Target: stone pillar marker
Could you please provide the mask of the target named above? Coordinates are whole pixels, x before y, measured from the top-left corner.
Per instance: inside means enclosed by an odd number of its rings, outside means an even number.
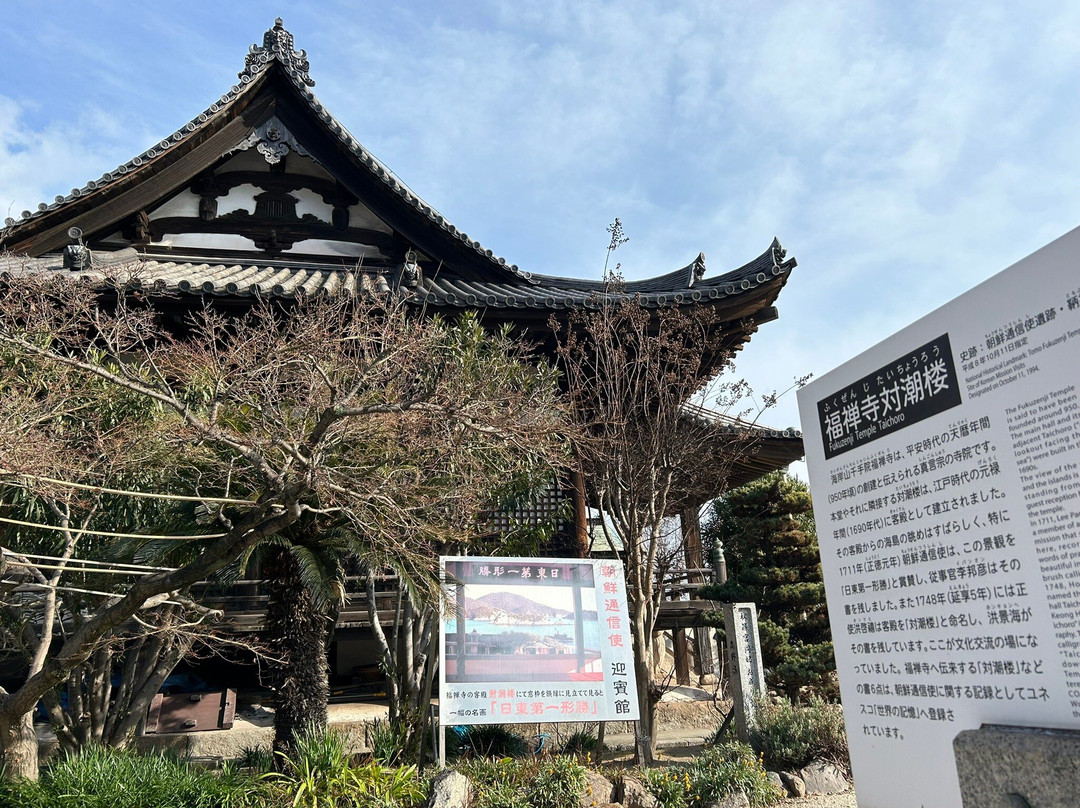
[[[731,603],[722,605],[730,666],[730,677],[737,736],[742,742],[749,742],[749,732],[755,721],[756,701],[765,695],[764,671],[761,655],[756,607],[755,603]]]

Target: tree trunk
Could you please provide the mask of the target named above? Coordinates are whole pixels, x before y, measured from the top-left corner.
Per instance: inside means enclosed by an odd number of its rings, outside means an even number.
[[[6,709],[0,706],[0,764],[3,768],[4,777],[8,780],[22,778],[33,780],[38,780],[38,746],[37,737],[34,729],[32,712],[14,716]],[[9,701],[10,697],[5,696],[3,701]]]
[[[300,577],[299,565],[287,549],[274,547],[268,554],[265,567],[268,579],[268,599],[266,623],[266,639],[274,655],[283,661],[269,665],[270,683],[276,694],[274,750],[285,752],[293,749],[296,736],[308,726],[325,727],[327,723],[327,701],[329,693],[328,667],[326,649],[329,628],[326,615],[316,608]]]
[[[635,762],[641,765],[653,765],[656,748],[655,717],[656,698],[652,682],[653,662],[652,638],[646,630],[646,618],[642,615],[644,605],[636,607],[636,613],[632,621],[632,632],[635,645],[634,666],[640,717],[635,727]]]

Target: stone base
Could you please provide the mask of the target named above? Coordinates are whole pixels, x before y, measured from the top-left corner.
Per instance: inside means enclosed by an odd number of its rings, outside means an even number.
[[[1080,731],[1030,728],[998,725],[984,725],[979,729],[960,732],[953,743],[964,808],[1074,808],[1080,804]]]

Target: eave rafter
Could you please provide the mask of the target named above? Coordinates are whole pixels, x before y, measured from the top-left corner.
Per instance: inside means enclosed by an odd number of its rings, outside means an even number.
[[[183,128],[113,171],[15,221],[0,232],[0,248],[32,256],[41,267],[63,265],[56,253],[69,245],[68,229],[78,226],[88,239],[94,259],[79,275],[102,280],[118,265],[118,247],[103,240],[117,230],[138,250],[140,293],[195,294],[242,304],[246,298],[350,293],[354,290],[405,287],[416,303],[430,310],[476,309],[491,323],[511,322],[540,337],[550,316],[589,307],[609,292],[601,281],[533,275],[507,263],[456,228],[420,198],[357,141],[314,97],[307,57],[278,19],[259,45],[252,46],[237,84]],[[716,311],[727,349],[738,350],[762,323],[776,318],[775,302],[795,263],[775,240],[763,254],[737,269],[710,278],[702,254],[685,266],[655,278],[627,282],[622,292],[649,308],[705,305]],[[216,201],[243,184],[281,195],[306,188],[333,208],[333,222],[297,215],[269,234],[258,231],[266,222],[240,211],[216,211]],[[222,167],[244,145],[307,155],[327,172],[325,177]],[[248,253],[159,244],[164,235],[178,232],[214,235],[239,234],[255,245]],[[313,239],[338,240],[364,246],[362,260],[283,252],[293,244]],[[199,214],[148,216],[148,211],[187,188],[199,198]],[[360,201],[390,232],[364,227],[348,220],[347,207]],[[287,147],[265,143],[268,127],[280,125]],[[419,256],[411,275],[407,270],[409,249]]]

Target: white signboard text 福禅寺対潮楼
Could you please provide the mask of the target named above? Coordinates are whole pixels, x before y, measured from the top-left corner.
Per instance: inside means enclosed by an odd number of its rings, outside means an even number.
[[[1080,251],[1080,231],[1076,229],[799,391],[799,402],[832,631],[859,806],[961,808],[961,797],[952,744],[957,733],[986,723],[1074,729],[1080,727],[1080,281],[1075,257]]]

